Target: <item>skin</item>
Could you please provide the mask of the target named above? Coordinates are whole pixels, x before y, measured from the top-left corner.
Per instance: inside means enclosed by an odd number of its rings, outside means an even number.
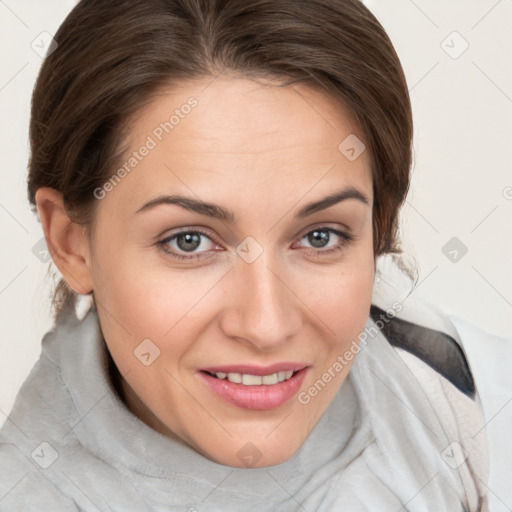
[[[162,91],[131,121],[127,142],[131,151],[138,149],[161,122],[193,96],[199,103],[98,203],[92,236],[88,238],[82,226],[72,223],[65,211],[60,193],[49,188],[40,188],[36,195],[37,206],[52,258],[72,289],[82,294],[93,292],[105,341],[119,372],[119,388],[129,409],[153,429],[189,445],[212,460],[224,465],[245,467],[237,453],[248,441],[263,454],[254,467],[272,466],[286,461],[298,451],[329,405],[348,373],[351,363],[305,406],[294,397],[277,409],[258,411],[243,409],[225,402],[204,385],[197,370],[213,365],[246,364],[265,366],[278,362],[300,362],[310,366],[300,391],[308,390],[350,345],[364,328],[370,307],[375,268],[372,239],[372,213],[373,197],[370,156],[367,150],[351,162],[337,148],[350,133],[364,139],[348,112],[325,95],[302,84],[281,88],[240,77],[221,75],[212,82],[212,78],[186,83]],[[141,205],[161,194],[182,194],[233,210],[238,222],[232,224],[171,205],[161,205],[136,214]],[[181,249],[176,239],[166,246],[180,255],[201,254],[196,260],[175,260],[155,243],[181,230],[205,229],[208,234],[192,252]],[[349,198],[300,220],[293,215],[307,204],[350,186],[367,196],[368,204]],[[324,246],[315,247],[308,233],[325,226],[350,233],[355,239],[343,245],[343,239],[331,232]],[[160,355],[147,367],[133,353],[147,337],[160,349]],[[250,235],[264,251],[250,264],[240,257],[236,249]]]

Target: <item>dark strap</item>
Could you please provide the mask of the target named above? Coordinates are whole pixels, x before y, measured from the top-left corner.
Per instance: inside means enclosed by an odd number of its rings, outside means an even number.
[[[454,338],[440,331],[428,328],[396,317],[390,318],[385,311],[375,305],[371,305],[370,315],[375,322],[382,320],[377,326],[383,324],[380,330],[391,345],[405,350],[419,358],[448,380],[462,392],[468,396],[474,399],[475,389],[473,378],[466,358],[461,348]]]

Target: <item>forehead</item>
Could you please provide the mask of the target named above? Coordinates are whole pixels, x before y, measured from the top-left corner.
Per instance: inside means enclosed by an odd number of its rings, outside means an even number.
[[[355,159],[349,159],[344,152],[344,141],[359,141],[361,148],[364,138],[348,109],[325,94],[302,84],[280,87],[274,82],[261,83],[245,78],[220,75],[216,78],[182,82],[170,88],[162,88],[143,109],[130,119],[127,142],[129,149],[125,156],[124,165],[132,158],[129,177],[123,185],[123,194],[128,194],[133,202],[169,187],[202,195],[216,192],[227,199],[231,190],[262,192],[273,187],[286,187],[286,192],[297,198],[316,183],[320,193],[345,185],[360,186],[371,197],[371,177],[369,151],[364,151]],[[133,152],[139,152],[145,146],[151,149],[142,151],[146,156],[133,157]]]
[[[323,92],[303,84],[283,86],[276,80],[255,81],[248,78],[220,75],[216,78],[176,83],[172,88],[162,88],[152,97],[152,101],[136,114],[130,123],[135,130],[131,134],[140,136],[171,120],[173,134],[187,130],[188,134],[195,137],[187,142],[192,149],[196,140],[204,147],[209,143],[216,146],[219,151],[239,150],[248,153],[253,145],[258,145],[259,152],[284,149],[282,140],[292,142],[314,144],[320,141],[324,145],[336,142],[340,135],[354,133],[363,138],[353,116],[346,107]],[[226,140],[225,133],[231,130],[231,137]],[[241,145],[248,142],[249,146],[244,149]],[[189,117],[192,121],[184,122]]]

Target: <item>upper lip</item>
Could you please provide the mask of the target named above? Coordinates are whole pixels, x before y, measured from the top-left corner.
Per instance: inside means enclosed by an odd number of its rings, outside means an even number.
[[[265,367],[245,364],[237,365],[226,365],[211,367],[201,368],[201,370],[210,373],[236,373],[260,376],[270,375],[282,371],[298,371],[308,366],[308,364],[287,362],[280,363],[276,363]]]

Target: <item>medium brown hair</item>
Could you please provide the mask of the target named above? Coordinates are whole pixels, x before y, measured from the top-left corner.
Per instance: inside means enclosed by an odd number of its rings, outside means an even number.
[[[398,234],[398,214],[409,187],[413,130],[411,106],[405,77],[398,57],[383,27],[359,0],[81,0],[69,14],[55,35],[58,46],[44,61],[33,92],[30,131],[31,153],[28,178],[28,198],[35,213],[35,193],[39,187],[51,187],[62,193],[66,208],[74,221],[90,228],[98,201],[92,193],[112,175],[121,158],[124,129],[128,119],[147,104],[156,90],[182,80],[214,77],[223,72],[253,77],[283,79],[282,87],[299,81],[322,91],[349,109],[362,133],[371,156],[374,194],[373,219],[374,254],[400,253]],[[53,305],[56,314],[67,305],[76,303],[77,294],[61,278],[54,293]]]

